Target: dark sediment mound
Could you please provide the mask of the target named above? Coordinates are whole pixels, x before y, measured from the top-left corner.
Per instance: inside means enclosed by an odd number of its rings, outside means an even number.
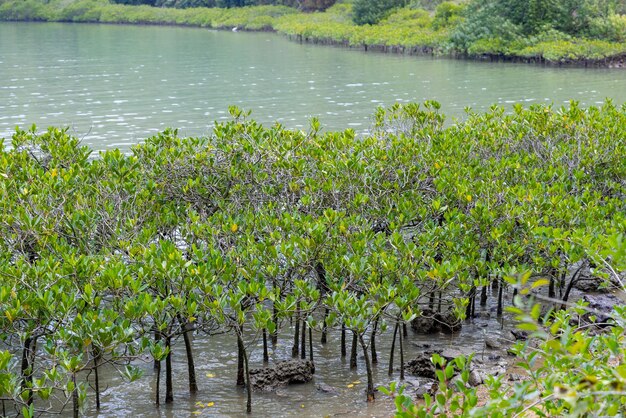
[[[314,369],[313,363],[307,360],[288,360],[279,362],[273,367],[268,367],[250,370],[250,379],[252,387],[257,390],[272,391],[279,387],[292,384],[306,383],[312,381]]]

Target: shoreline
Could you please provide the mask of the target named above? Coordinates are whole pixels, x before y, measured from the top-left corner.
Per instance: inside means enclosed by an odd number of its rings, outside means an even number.
[[[372,43],[353,43],[349,38],[337,39],[307,35],[303,33],[289,33],[276,28],[278,22],[272,21],[291,14],[284,9],[262,10],[249,8],[234,17],[218,16],[219,13],[232,13],[232,9],[205,9],[216,15],[214,20],[191,22],[185,17],[191,9],[170,9],[152,8],[148,9],[143,6],[121,6],[125,7],[143,7],[151,12],[165,12],[160,16],[154,16],[152,21],[137,19],[133,21],[124,21],[124,18],[131,20],[132,17],[116,14],[117,19],[95,15],[91,19],[84,16],[72,20],[63,18],[44,18],[36,15],[20,19],[0,17],[0,22],[61,23],[76,23],[145,26],[163,26],[201,28],[225,31],[257,32],[274,33],[282,36],[295,43],[345,48],[366,53],[370,52],[411,56],[429,56],[435,59],[449,59],[496,63],[501,62],[552,67],[585,68],[626,69],[626,52],[602,58],[565,58],[557,60],[551,60],[540,54],[530,57],[497,53],[484,53],[477,55],[458,52],[444,52],[439,47],[430,45],[411,45]],[[262,14],[248,16],[248,12],[258,12]],[[235,24],[234,20],[239,20],[240,24]],[[219,17],[226,20],[220,23]]]

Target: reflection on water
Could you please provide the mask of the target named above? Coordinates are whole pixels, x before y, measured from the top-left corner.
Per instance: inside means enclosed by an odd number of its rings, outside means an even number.
[[[371,53],[335,48],[296,44],[272,33],[233,33],[190,28],[40,23],[0,23],[0,137],[9,137],[15,127],[65,125],[95,149],[126,147],[168,127],[177,127],[185,135],[203,135],[209,132],[213,122],[228,119],[227,106],[236,105],[253,111],[253,118],[268,124],[277,121],[291,128],[307,129],[309,117],[318,116],[327,130],[350,128],[367,131],[374,110],[378,105],[434,99],[442,103],[444,112],[460,118],[466,106],[481,111],[495,103],[509,106],[513,103],[552,103],[560,105],[573,98],[585,105],[598,104],[608,96],[621,103],[626,100],[626,72],[619,69],[565,69],[500,63],[496,64]]]

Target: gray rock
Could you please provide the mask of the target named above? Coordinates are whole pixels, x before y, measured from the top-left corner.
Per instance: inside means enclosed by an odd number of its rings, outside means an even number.
[[[501,347],[500,341],[495,337],[489,337],[489,336],[485,338],[485,346],[490,349],[500,349]]]
[[[468,382],[470,386],[474,387],[478,386],[483,383],[483,379],[481,375],[477,370],[472,370],[469,375]]]
[[[600,295],[584,295],[583,300],[589,303],[589,308],[590,308],[602,313],[606,313],[606,315],[600,314],[599,315],[585,314],[584,319],[591,323],[591,316],[595,316],[594,323],[605,326],[612,321],[611,317],[610,315],[616,305],[622,305],[624,302],[616,296],[611,294],[604,294]]]
[[[458,348],[446,348],[439,354],[444,358],[449,361],[461,356],[468,356],[472,352],[468,350],[462,350]]]
[[[421,385],[414,391],[414,395],[416,398],[423,399],[425,394],[434,395],[438,389],[438,385],[435,380],[430,380],[427,382],[425,382]]]
[[[317,383],[315,386],[318,391],[324,393],[333,395],[337,395],[339,393],[338,389],[334,387],[324,383]]]
[[[405,385],[405,394],[414,398],[423,399],[424,394],[428,394],[433,395],[437,389],[437,385],[434,379],[410,376],[405,376],[405,380],[396,380],[397,385]]]

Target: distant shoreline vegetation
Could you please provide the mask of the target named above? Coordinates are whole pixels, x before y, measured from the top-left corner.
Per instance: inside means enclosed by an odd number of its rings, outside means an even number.
[[[283,5],[262,5],[224,8],[212,7],[173,8],[109,3],[105,0],[0,0],[0,20],[167,25],[277,32],[299,42],[335,45],[371,51],[420,55],[448,56],[495,61],[508,61],[546,64],[613,67],[626,68],[626,20],[624,0],[585,0],[544,2],[538,1],[523,1],[527,7],[514,7],[522,0],[472,0],[466,3],[418,0],[408,5],[402,3],[376,0],[376,7],[372,6],[374,0],[356,0],[352,3],[337,3],[323,11],[305,12]],[[548,9],[547,3],[554,5],[567,3],[567,7]],[[326,7],[328,3],[310,1],[316,7]]]

